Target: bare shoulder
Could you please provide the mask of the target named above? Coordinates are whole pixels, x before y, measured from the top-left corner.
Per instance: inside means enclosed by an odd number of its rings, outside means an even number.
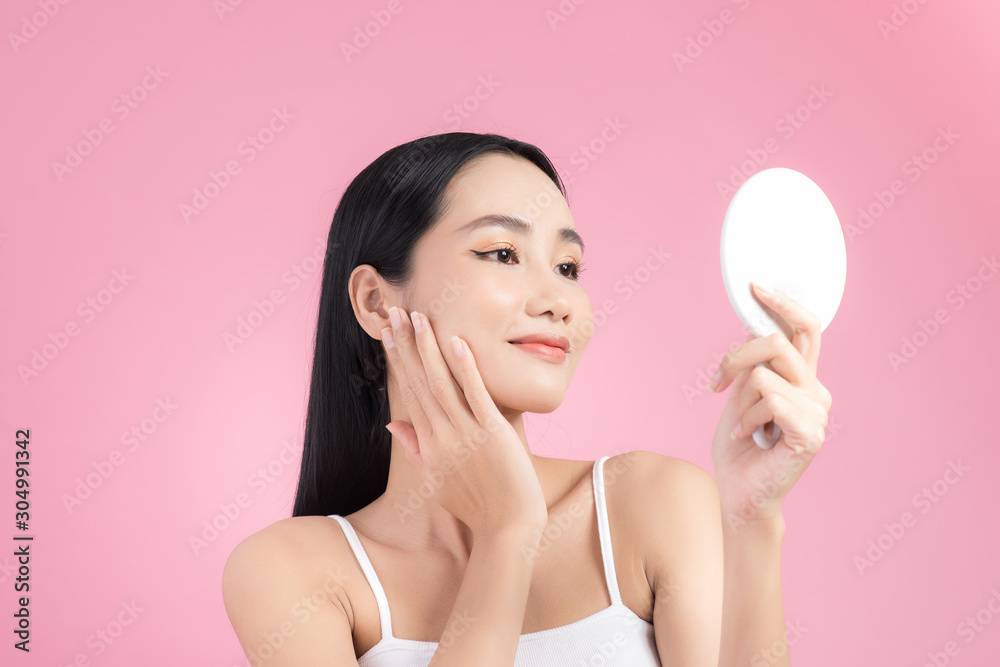
[[[698,465],[685,460],[653,452],[638,450],[610,457],[604,464],[605,485],[618,486],[623,490],[614,495],[621,512],[615,513],[633,537],[636,550],[641,559],[651,588],[655,591],[666,571],[689,557],[694,533],[721,530],[718,489],[712,475]]]
[[[347,563],[342,557],[348,555],[343,548],[345,541],[336,539],[338,533],[342,534],[340,527],[335,525],[332,518],[320,516],[302,516],[281,519],[249,535],[235,547],[229,556],[224,567],[222,584],[224,595],[235,597],[241,588],[247,586],[259,587],[263,582],[260,578],[279,579],[288,585],[307,585],[313,583],[322,573],[322,564]],[[342,608],[343,592],[341,585],[331,597],[333,602]]]
[[[604,476],[607,483],[621,479],[631,492],[627,496],[636,504],[636,509],[647,506],[649,511],[640,511],[641,515],[649,515],[655,509],[648,506],[653,499],[665,499],[684,495],[694,491],[702,494],[709,493],[717,494],[717,487],[711,474],[696,464],[685,460],[653,452],[637,450],[609,457],[604,465]]]
[[[349,664],[354,655],[352,634],[353,616],[346,589],[351,577],[348,567],[354,557],[345,550],[346,539],[338,540],[336,532],[341,529],[332,518],[319,516],[307,516],[281,519],[248,536],[236,546],[227,558],[222,575],[222,592],[227,613],[244,650],[250,656],[278,633],[284,637],[283,644],[289,649],[283,657],[314,655],[336,656],[339,664]],[[268,664],[295,664],[279,660]]]

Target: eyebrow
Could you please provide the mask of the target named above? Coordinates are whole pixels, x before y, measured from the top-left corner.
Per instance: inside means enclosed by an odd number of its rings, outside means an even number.
[[[471,221],[459,228],[456,233],[467,230],[471,232],[482,227],[493,226],[499,226],[513,233],[525,235],[530,235],[533,225],[521,218],[504,214],[487,214]],[[568,227],[563,227],[557,231],[558,239],[562,242],[579,245],[581,249],[581,255],[585,250],[585,246],[581,237],[575,229]]]

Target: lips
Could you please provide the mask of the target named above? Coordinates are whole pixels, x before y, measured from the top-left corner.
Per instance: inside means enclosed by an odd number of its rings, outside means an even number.
[[[563,352],[567,352],[570,346],[567,338],[561,335],[547,332],[533,334],[509,341],[514,344],[539,344],[561,349]]]

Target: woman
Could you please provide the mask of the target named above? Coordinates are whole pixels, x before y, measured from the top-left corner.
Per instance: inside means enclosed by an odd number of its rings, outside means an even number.
[[[789,665],[779,578],[783,499],[822,443],[831,397],[815,376],[821,334],[818,319],[786,296],[755,291],[765,306],[789,323],[795,337],[750,338],[721,362],[714,391],[733,385],[713,442],[714,478],[695,464],[642,450],[643,443],[628,443],[630,452],[586,462],[537,456],[529,450],[521,414],[551,412],[561,403],[594,328],[590,299],[578,281],[584,247],[566,203],[563,185],[548,158],[533,145],[491,134],[456,132],[417,139],[385,152],[350,182],[333,217],[324,269],[301,473],[292,515],[246,538],[230,555],[223,574],[224,601],[235,631],[253,665],[736,665],[761,657],[769,665]],[[750,436],[756,427],[772,420],[781,427],[781,440],[770,450],[758,449]],[[641,342],[657,354],[655,334]],[[776,370],[753,368],[765,360]]]

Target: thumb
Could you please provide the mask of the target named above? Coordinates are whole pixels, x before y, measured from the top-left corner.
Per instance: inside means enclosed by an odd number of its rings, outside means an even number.
[[[400,422],[392,421],[384,427],[398,440],[403,448],[404,453],[409,463],[418,471],[422,471],[423,467],[422,458],[420,454],[418,442],[415,431],[410,423],[404,422]]]

